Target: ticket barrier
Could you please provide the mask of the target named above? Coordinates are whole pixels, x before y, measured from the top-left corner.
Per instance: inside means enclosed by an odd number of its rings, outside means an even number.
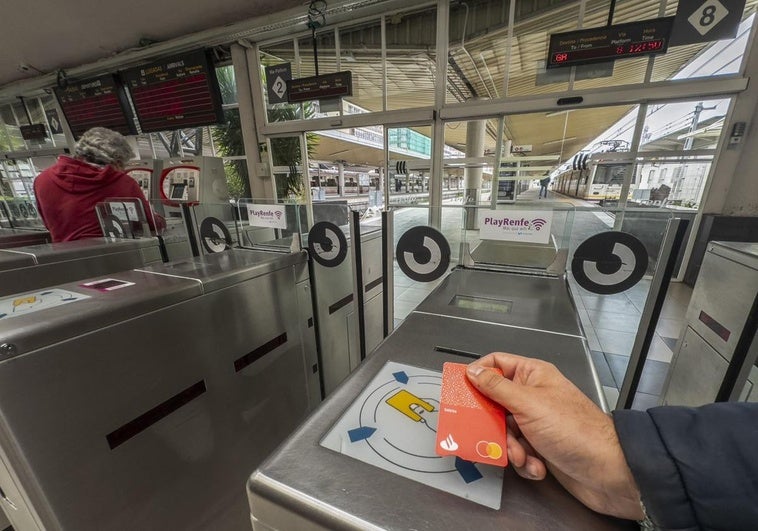
[[[0,502],[16,530],[167,530],[250,529],[249,515],[242,486],[247,475],[289,433],[320,400],[317,373],[314,379],[315,350],[304,348],[306,338],[313,335],[311,307],[299,303],[298,286],[308,283],[306,253],[275,254],[233,250],[223,253],[114,274],[109,277],[60,285],[40,293],[28,293],[28,301],[16,306],[17,316],[0,318],[0,486],[4,494]]]
[[[78,280],[84,278],[112,273],[128,269],[162,262],[157,238],[128,239],[93,238],[75,241],[52,243],[6,249],[0,249],[0,296],[4,296]]]
[[[564,238],[549,250],[543,245],[524,250],[524,262],[505,266],[497,258],[479,265],[467,250],[480,242],[462,242],[461,267],[456,268],[328,398],[314,414],[250,476],[247,487],[254,530],[261,531],[292,529],[553,529],[636,529],[636,525],[599,515],[583,506],[551,478],[540,482],[527,482],[510,470],[436,456],[435,445],[441,368],[444,362],[466,363],[490,352],[502,350],[551,361],[604,411],[608,407],[565,276],[565,258],[561,256],[569,238]],[[395,254],[400,269],[411,278],[433,281],[448,273],[451,251],[443,235],[428,227],[414,227],[399,238]],[[502,257],[495,243],[484,256]],[[563,262],[563,272],[553,265]]]
[[[51,242],[51,237],[38,214],[34,200],[20,198],[18,199],[0,199],[0,249]]]
[[[334,237],[334,259],[312,262],[312,275],[315,294],[314,304],[319,328],[319,348],[321,355],[325,397],[329,395],[361,362],[364,357],[372,352],[383,339],[383,300],[382,235],[380,227],[360,226],[360,258],[356,260],[352,235],[357,224],[350,227],[331,225],[331,234],[340,233],[342,237],[338,240],[328,232],[326,238]],[[363,317],[363,335],[359,329],[361,325],[358,310],[358,290],[362,291]],[[357,287],[355,271],[358,266],[361,270],[360,283]],[[316,254],[309,242],[312,255]]]
[[[40,230],[44,230],[44,225],[38,213],[35,201],[29,198],[2,199],[2,216],[5,220],[8,227],[17,228],[26,228]]]
[[[758,342],[755,337],[758,324],[758,244],[738,242],[709,242],[686,314],[686,325],[678,341],[662,396],[662,404],[697,406],[716,401],[758,401]]]
[[[431,294],[271,457],[249,478],[248,493],[254,530],[317,529],[543,529],[559,528],[605,530],[637,528],[632,522],[623,522],[594,513],[572,497],[552,478],[539,482],[525,481],[510,470],[437,457],[434,451],[436,433],[427,427],[436,424],[435,412],[420,422],[420,406],[404,413],[392,405],[392,398],[405,392],[414,404],[434,406],[439,393],[439,373],[444,362],[466,363],[489,352],[503,350],[545,359],[557,365],[593,402],[605,408],[605,401],[565,279],[459,269],[452,272]]]

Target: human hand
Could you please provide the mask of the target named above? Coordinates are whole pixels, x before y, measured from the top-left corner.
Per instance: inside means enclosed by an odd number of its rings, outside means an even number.
[[[551,364],[543,361],[505,353],[492,353],[470,364],[467,370],[467,377],[480,392],[502,405],[508,410],[507,452],[509,463],[520,476],[541,481],[549,470],[568,491],[588,507],[598,512],[618,517],[639,520],[643,519],[639,492],[623,454],[612,420]],[[502,370],[503,376],[484,368],[496,367]]]

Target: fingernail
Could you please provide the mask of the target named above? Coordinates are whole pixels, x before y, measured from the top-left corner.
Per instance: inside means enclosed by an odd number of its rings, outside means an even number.
[[[471,376],[475,377],[479,375],[484,369],[482,366],[473,364],[469,364],[467,368],[467,373]]]
[[[536,465],[534,465],[534,464],[530,462],[526,464],[526,471],[528,476],[532,479],[536,479],[538,478],[538,474],[536,469]]]

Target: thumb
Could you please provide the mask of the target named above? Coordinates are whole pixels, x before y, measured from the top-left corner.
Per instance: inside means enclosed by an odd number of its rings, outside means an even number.
[[[472,364],[467,367],[466,373],[470,382],[483,394],[512,412],[517,409],[520,401],[519,386],[508,379],[502,376],[494,370],[476,364]]]

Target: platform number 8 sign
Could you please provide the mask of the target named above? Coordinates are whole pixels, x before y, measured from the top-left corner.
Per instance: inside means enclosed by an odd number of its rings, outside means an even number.
[[[703,1],[680,1],[678,6],[670,41],[670,46],[689,44],[731,38],[735,36],[745,7],[745,0],[707,0]]]

